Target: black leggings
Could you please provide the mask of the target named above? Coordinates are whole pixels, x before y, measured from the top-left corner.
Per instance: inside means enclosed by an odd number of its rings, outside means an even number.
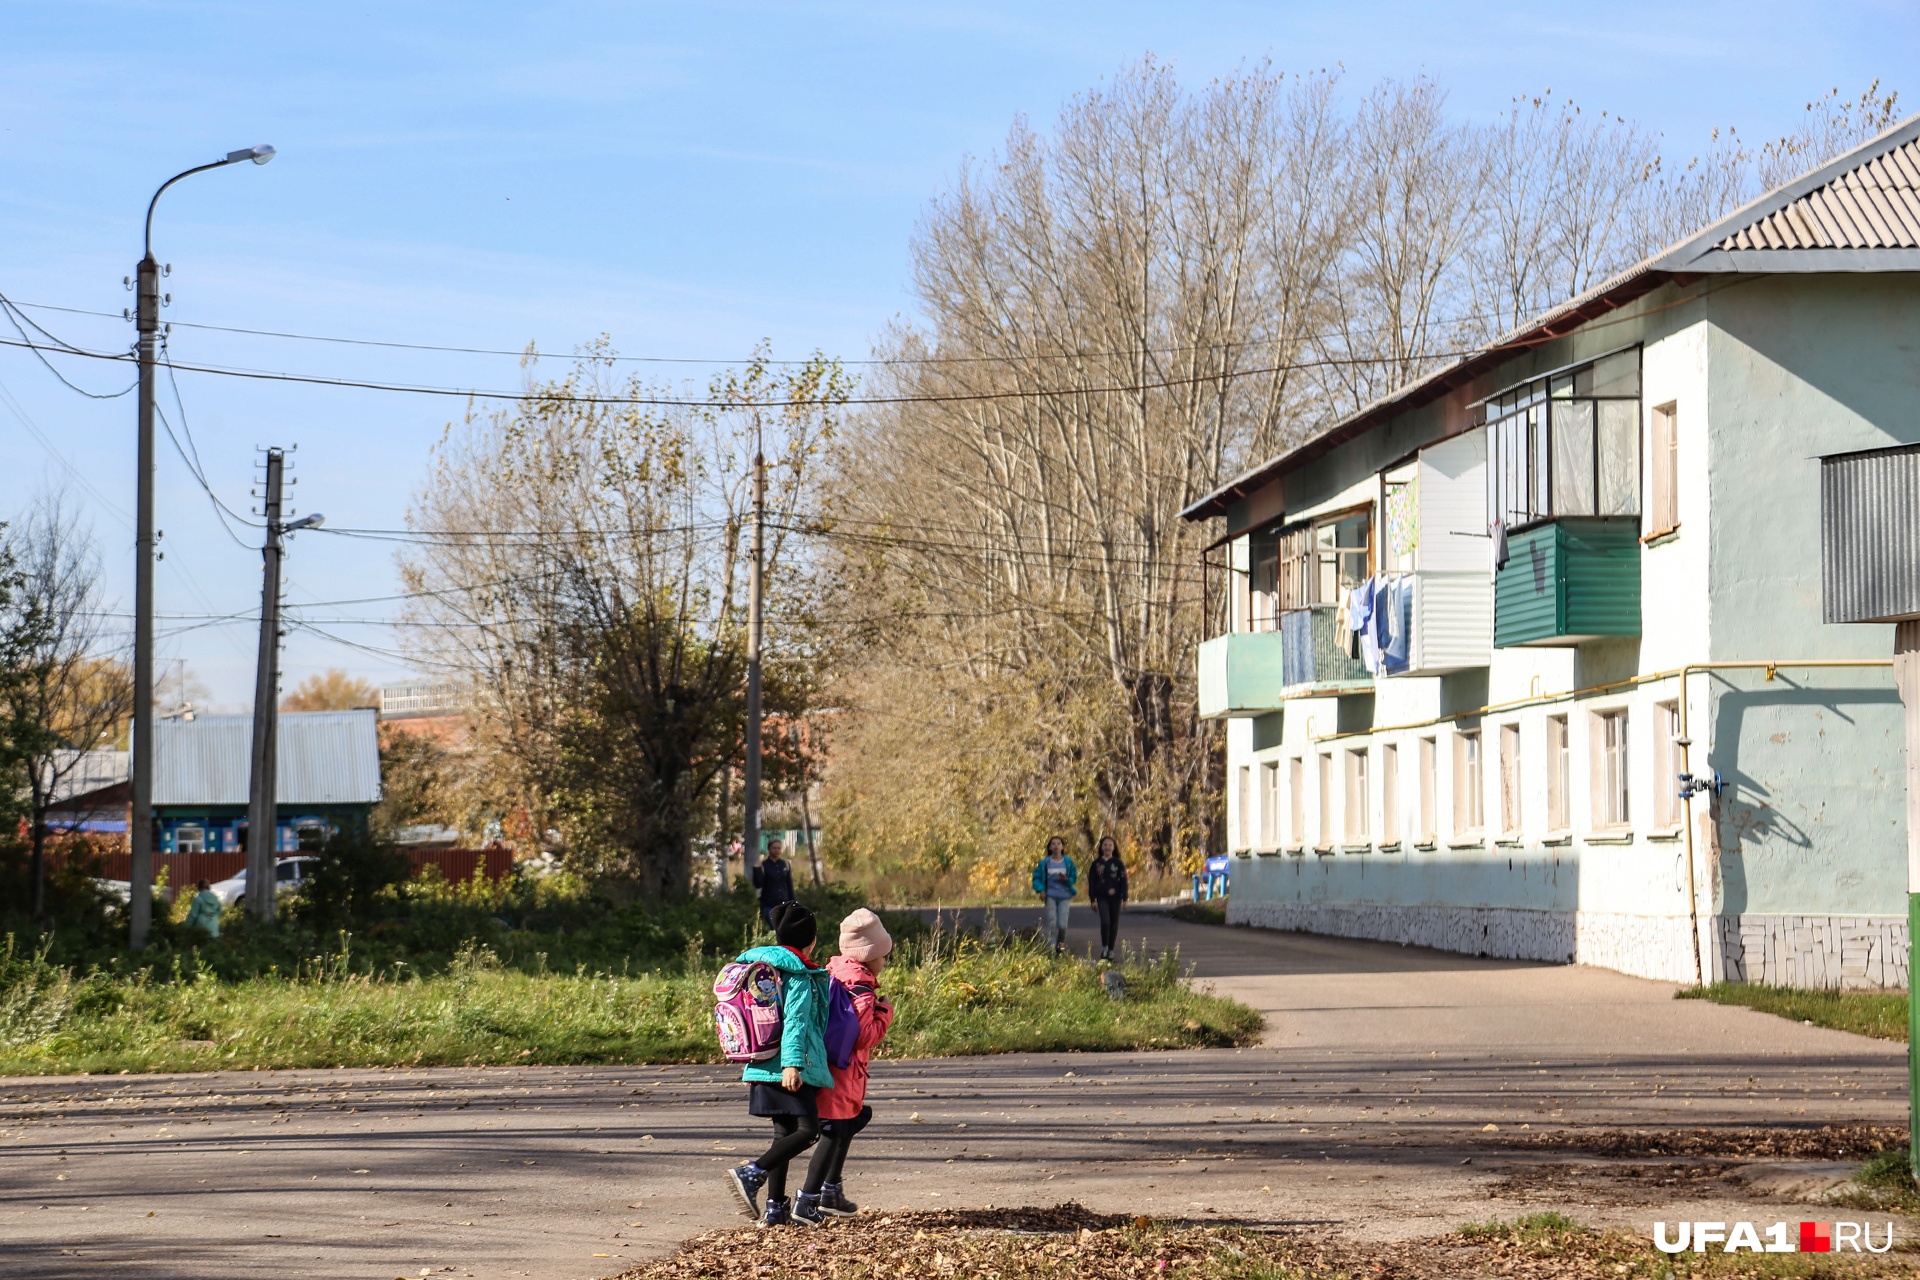
[[[810,1163],[803,1191],[808,1194],[817,1194],[826,1183],[840,1184],[847,1154],[852,1140],[870,1122],[873,1112],[868,1105],[855,1118],[821,1121],[824,1139],[817,1148]]]
[[[777,1137],[768,1151],[754,1162],[768,1174],[767,1193],[770,1200],[785,1198],[788,1165],[791,1160],[816,1142],[821,1134],[821,1123],[817,1117],[808,1115],[778,1115],[771,1118]]]
[[[1103,950],[1111,950],[1117,943],[1122,904],[1122,899],[1101,897],[1095,899],[1099,920],[1101,943]]]

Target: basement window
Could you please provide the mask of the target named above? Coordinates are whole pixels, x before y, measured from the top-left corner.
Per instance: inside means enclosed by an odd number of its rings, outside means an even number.
[[[1488,444],[1489,509],[1509,530],[1560,517],[1640,515],[1640,350],[1634,347],[1579,367],[1524,383],[1486,401],[1484,407]]]

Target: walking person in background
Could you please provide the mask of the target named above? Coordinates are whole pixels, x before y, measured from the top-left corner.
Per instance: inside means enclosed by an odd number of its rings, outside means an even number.
[[[877,994],[878,978],[894,945],[878,915],[863,907],[847,916],[840,927],[839,953],[828,962],[829,973],[850,993],[859,1028],[845,1069],[830,1065],[833,1084],[816,1098],[823,1137],[813,1153],[805,1184],[795,1200],[791,1215],[796,1223],[818,1226],[825,1216],[852,1217],[858,1207],[843,1194],[843,1170],[850,1144],[872,1119],[872,1108],[865,1103],[871,1054],[888,1032],[894,1013],[892,1005]]]
[[[1065,842],[1060,836],[1052,836],[1047,843],[1046,852],[1036,865],[1032,876],[1032,889],[1043,898],[1043,932],[1056,954],[1064,952],[1071,904],[1077,892],[1078,871],[1076,863],[1065,851]]]
[[[209,881],[203,879],[197,882],[197,892],[189,905],[189,909],[183,924],[188,928],[199,927],[212,938],[219,938],[222,905],[217,894],[212,891]]]
[[[747,1064],[741,1078],[750,1084],[749,1115],[771,1119],[776,1138],[764,1155],[729,1171],[728,1182],[762,1227],[790,1225],[792,1218],[786,1187],[788,1165],[821,1137],[816,1095],[833,1083],[824,1037],[829,1009],[829,975],[811,959],[818,938],[814,914],[796,901],[775,907],[772,922],[779,945],[749,949],[738,957],[737,963],[762,962],[778,970],[781,981],[781,1030],[779,1052],[768,1061]],[[755,1197],[764,1186],[767,1196],[763,1213],[757,1205]]]
[[[1098,913],[1101,943],[1101,959],[1110,959],[1117,940],[1120,916],[1129,894],[1127,873],[1124,862],[1119,856],[1115,839],[1108,835],[1101,837],[1096,847],[1096,856],[1089,869],[1089,896]]]
[[[779,838],[769,840],[765,858],[752,870],[752,883],[757,890],[762,918],[770,927],[774,927],[773,911],[780,905],[795,901],[790,864],[783,857],[783,843]]]

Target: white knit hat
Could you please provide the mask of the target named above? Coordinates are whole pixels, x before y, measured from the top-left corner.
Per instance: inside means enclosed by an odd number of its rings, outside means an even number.
[[[893,941],[878,916],[869,909],[860,908],[848,915],[841,924],[839,940],[839,954],[863,963],[886,957],[893,949]]]

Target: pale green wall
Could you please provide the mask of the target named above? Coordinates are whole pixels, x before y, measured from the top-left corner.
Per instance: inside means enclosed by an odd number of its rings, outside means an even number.
[[[1527,377],[1635,342],[1649,343],[1706,323],[1707,518],[1684,525],[1678,543],[1651,555],[1688,553],[1685,582],[1661,580],[1644,611],[1688,609],[1693,615],[1649,655],[1639,643],[1581,652],[1577,684],[1704,660],[1887,657],[1891,627],[1826,625],[1820,620],[1818,455],[1920,440],[1920,276],[1860,275],[1708,280],[1684,290],[1666,286],[1592,328],[1543,346],[1440,402],[1409,412],[1287,475],[1288,508],[1298,511],[1328,499],[1463,421],[1468,402]],[[1702,840],[1695,855],[1718,872],[1709,910],[1732,914],[1904,915],[1905,879],[1901,710],[1885,668],[1823,673],[1785,670],[1769,683],[1759,671],[1694,677],[1694,764],[1720,770],[1729,786],[1716,808],[1719,849]],[[1685,914],[1684,843],[1643,837],[1633,845],[1489,854],[1476,848],[1236,860],[1236,893],[1251,901],[1330,902]],[[1704,576],[1692,557],[1701,537],[1709,543]],[[1699,412],[1693,382],[1688,382],[1681,412]],[[1645,726],[1635,731],[1636,752],[1649,743]],[[1495,654],[1496,670],[1524,660]]]
[[[1712,536],[1709,591],[1712,659],[1885,658],[1892,653],[1891,625],[1828,625],[1821,621],[1819,455],[1920,441],[1920,276],[1850,274],[1762,278],[1721,289],[1708,298]],[[1715,677],[1710,758],[1730,784],[1719,808],[1724,912],[1905,914],[1903,712],[1886,669],[1807,671],[1788,668],[1770,682],[1756,671]]]

